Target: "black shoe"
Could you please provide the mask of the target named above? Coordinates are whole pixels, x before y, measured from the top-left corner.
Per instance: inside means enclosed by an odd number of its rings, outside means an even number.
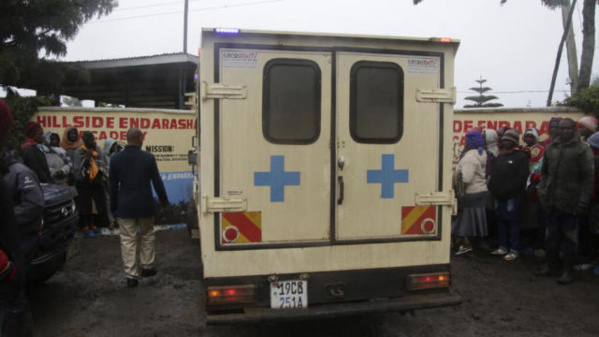
[[[132,288],[138,286],[139,282],[137,279],[133,278],[126,278],[127,282],[127,287]]]
[[[152,268],[153,269],[142,269],[141,272],[141,276],[144,277],[150,277],[156,275],[157,273],[156,269]]]
[[[549,264],[545,264],[542,268],[538,269],[534,274],[537,276],[556,276],[557,274],[555,268],[551,267]]]

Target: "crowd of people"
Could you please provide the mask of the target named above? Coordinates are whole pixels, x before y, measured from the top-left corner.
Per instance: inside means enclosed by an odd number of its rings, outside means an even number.
[[[40,183],[49,183],[76,186],[78,194],[76,201],[79,210],[81,231],[85,234],[91,232],[98,233],[101,227],[106,227],[112,230],[118,225],[111,213],[108,204],[108,170],[109,160],[112,155],[123,150],[125,144],[110,138],[106,140],[104,151],[97,146],[93,133],[89,131],[82,132],[80,138],[78,129],[72,126],[68,127],[65,131],[62,140],[57,132],[53,131],[44,132],[43,128],[38,122],[32,122],[23,130],[27,138],[20,147],[23,164],[35,173]],[[5,151],[5,158],[16,158],[16,151]]]
[[[76,186],[78,195],[75,201],[79,210],[81,231],[85,234],[99,231],[99,227],[113,228],[116,222],[120,224],[121,251],[127,288],[138,286],[138,277],[150,277],[156,275],[155,262],[154,205],[153,186],[164,212],[169,205],[167,194],[160,176],[154,155],[142,150],[143,134],[138,128],[130,128],[127,133],[127,144],[110,139],[106,141],[104,152],[97,146],[93,132],[84,131],[79,138],[79,130],[73,127],[66,128],[62,141],[58,133],[51,131],[45,133],[41,125],[35,122],[28,124],[24,130],[27,139],[19,146],[19,151],[6,149],[5,142],[13,120],[9,107],[4,101],[0,100],[0,219],[0,309],[0,336],[32,336],[32,319],[25,294],[27,271],[32,261],[39,250],[44,210],[44,195],[41,183],[69,185]],[[141,227],[141,246],[138,255],[137,242],[137,230]]]
[[[467,131],[465,137],[465,146],[454,172],[453,186],[459,201],[458,214],[452,220],[452,246],[456,255],[471,254],[474,245],[506,261],[517,260],[522,254],[539,256],[545,260],[545,264],[534,273],[539,276],[555,276],[560,284],[567,285],[574,281],[575,269],[599,272],[599,122],[595,117],[585,116],[577,122],[569,118],[553,117],[549,122],[549,137],[540,142],[538,129],[528,127],[521,136],[518,129],[503,128],[496,130],[477,127]]]

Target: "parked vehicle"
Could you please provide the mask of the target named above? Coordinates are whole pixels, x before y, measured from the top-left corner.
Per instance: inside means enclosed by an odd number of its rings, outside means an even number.
[[[400,38],[204,29],[202,33],[199,86],[197,167],[199,171],[195,194],[206,297],[207,323],[214,324],[338,316],[368,312],[403,311],[458,304],[462,299],[450,291],[450,220],[456,204],[451,184],[451,131],[455,98],[453,71],[458,42],[440,38]]]
[[[77,208],[74,199],[77,195],[76,187],[50,184],[42,184],[45,201],[45,207],[42,226],[42,230],[40,233],[41,242],[39,251],[37,255],[33,260],[28,271],[27,277],[30,282],[44,282],[52,277],[55,273],[61,269],[66,261],[79,251],[79,239],[75,238],[79,217]]]

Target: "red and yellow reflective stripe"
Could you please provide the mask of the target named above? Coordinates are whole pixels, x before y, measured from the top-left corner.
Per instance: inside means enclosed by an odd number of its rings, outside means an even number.
[[[261,221],[261,212],[231,212],[229,213],[223,213],[221,226],[222,236],[221,242],[224,244],[262,242]]]
[[[433,234],[437,234],[437,211],[436,206],[407,206],[402,208],[402,213],[401,234],[412,235]]]

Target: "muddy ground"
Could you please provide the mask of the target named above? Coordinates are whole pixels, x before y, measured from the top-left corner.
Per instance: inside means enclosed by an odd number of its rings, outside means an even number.
[[[108,236],[83,239],[81,252],[67,263],[63,271],[57,274],[44,285],[36,287],[30,291],[30,300],[35,323],[36,336],[310,336],[599,336],[599,278],[588,272],[577,274],[578,281],[569,286],[559,286],[553,279],[533,277],[532,270],[539,265],[533,258],[524,258],[509,263],[481,252],[468,256],[451,257],[454,276],[454,291],[462,295],[464,302],[461,306],[418,311],[415,315],[393,313],[292,323],[230,326],[206,326],[203,322],[205,315],[201,308],[202,292],[200,256],[198,242],[189,240],[185,229],[157,232],[157,276],[142,280],[139,287],[130,289],[125,286],[121,269],[119,238],[115,236]]]

